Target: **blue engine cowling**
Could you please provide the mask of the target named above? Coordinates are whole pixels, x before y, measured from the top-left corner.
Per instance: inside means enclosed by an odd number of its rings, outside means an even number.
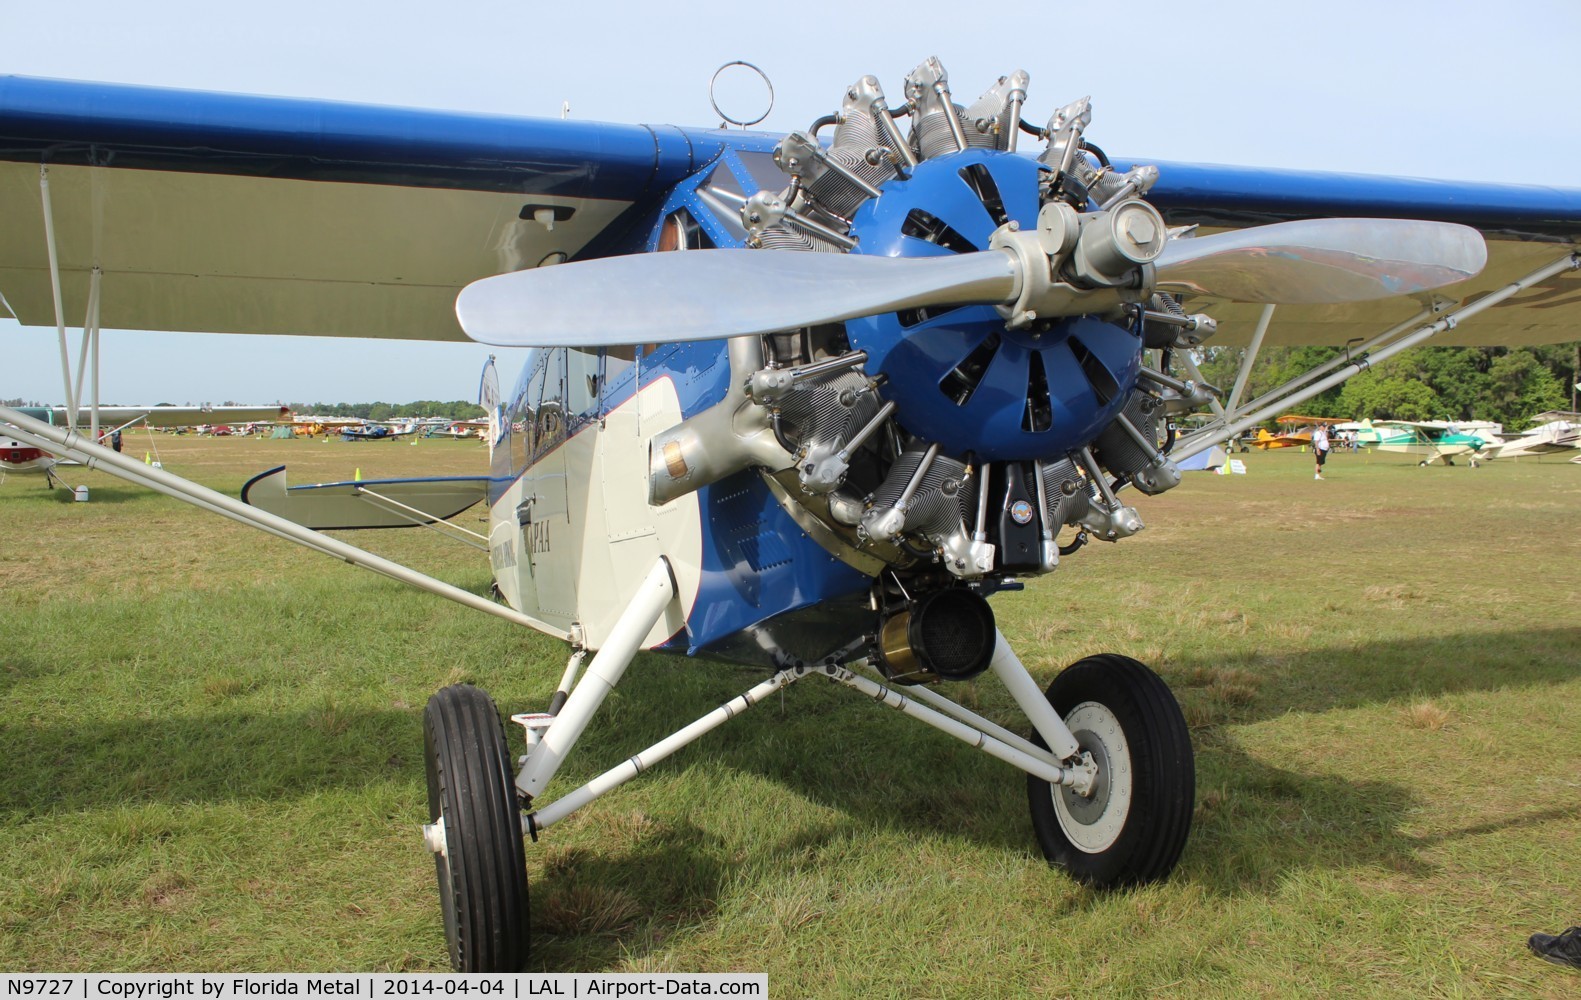
[[[868,353],[867,372],[888,376],[881,393],[898,404],[897,419],[907,431],[954,454],[974,453],[981,459],[997,461],[1049,457],[1087,445],[1121,411],[1139,375],[1141,342],[1134,330],[1091,317],[1063,318],[1012,331],[992,305],[901,311],[846,322],[851,345]],[[887,256],[922,257],[987,250],[992,231],[1011,219],[1027,230],[1037,223],[1041,164],[1015,153],[974,149],[927,159],[906,179],[887,182],[881,196],[864,204],[854,215],[852,233],[859,241],[854,253]]]

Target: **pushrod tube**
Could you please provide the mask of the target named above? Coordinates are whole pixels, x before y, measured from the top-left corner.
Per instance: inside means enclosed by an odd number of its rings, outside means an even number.
[[[1260,352],[1262,344],[1276,308],[1275,304],[1269,303],[1264,306],[1256,325],[1228,399],[1224,406],[1226,410],[1233,412],[1239,403],[1251,371]]]
[[[48,165],[40,165],[40,190],[46,241],[46,249],[50,271],[52,292],[67,413],[73,426],[77,421],[77,401],[73,393],[69,352],[66,333],[61,282],[50,193]]]

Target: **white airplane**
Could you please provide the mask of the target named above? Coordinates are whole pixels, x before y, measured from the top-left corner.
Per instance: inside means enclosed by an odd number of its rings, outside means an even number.
[[[492,699],[469,685],[438,691],[424,713],[429,808],[423,841],[433,856],[451,959],[459,970],[518,970],[529,954],[523,834],[538,839],[576,810],[785,687],[817,675],[953,735],[1025,774],[1033,835],[1048,861],[1089,886],[1118,887],[1167,878],[1188,844],[1195,771],[1187,726],[1167,685],[1141,662],[1110,654],[1078,661],[1042,689],[995,626],[991,595],[1144,527],[1125,490],[1151,496],[1178,485],[1181,464],[1414,344],[1531,344],[1573,340],[1581,291],[1581,191],[1136,161],[1109,156],[1089,137],[1090,103],[1068,103],[1039,126],[1025,121],[1028,77],[1013,72],[972,102],[957,102],[936,59],[908,75],[897,103],[869,75],[836,90],[833,113],[790,135],[499,117],[0,77],[0,290],[25,324],[57,322],[49,275],[59,275],[64,312],[122,328],[451,339],[533,348],[509,393],[485,380],[492,471],[481,484],[386,483],[284,488],[283,476],[251,487],[250,505],[121,457],[9,408],[0,413],[16,437],[569,643],[569,663],[548,711],[515,713],[527,743],[520,767]],[[551,784],[600,705],[641,649],[754,664],[763,678],[736,698],[576,789]],[[487,549],[502,605],[297,524],[441,518],[471,492],[490,504]],[[1349,344],[1362,346],[1254,400],[1242,395],[1262,344]],[[946,695],[951,683],[988,673],[1004,685],[1025,720],[987,718]],[[1205,339],[1248,349],[1223,401],[1201,380],[1191,351]],[[1173,432],[1172,417],[1207,408],[1202,427]],[[157,231],[156,248],[101,240]]]
[[[1522,432],[1512,435],[1499,434],[1499,441],[1483,450],[1480,457],[1493,458],[1515,458],[1558,454],[1581,449],[1581,414],[1564,411],[1548,411],[1534,416],[1534,426]]]
[[[192,425],[200,420],[206,422],[251,422],[289,419],[289,410],[277,404],[270,406],[98,406],[89,434],[93,440],[115,441],[115,449],[119,450],[119,433],[137,424],[153,427],[176,427]],[[9,435],[4,425],[0,422],[0,474],[43,474],[47,486],[53,487],[57,478],[55,471],[62,462],[57,455]],[[71,414],[67,407],[24,407],[19,411],[55,427],[74,426]],[[75,426],[81,427],[90,413],[84,411],[78,414]]]

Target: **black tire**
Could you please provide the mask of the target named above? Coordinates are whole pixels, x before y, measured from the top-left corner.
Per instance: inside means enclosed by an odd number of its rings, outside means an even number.
[[[466,684],[443,688],[430,698],[424,713],[424,738],[430,824],[444,816],[446,853],[434,855],[446,937],[452,966],[459,972],[519,973],[528,958],[528,901],[521,816],[512,765],[496,705],[484,691]]]
[[[1028,792],[1031,819],[1040,847],[1049,862],[1086,886],[1103,889],[1149,883],[1165,879],[1177,865],[1188,836],[1194,807],[1195,771],[1188,728],[1178,704],[1166,684],[1144,664],[1122,655],[1106,654],[1085,657],[1059,674],[1047,690],[1047,699],[1072,730],[1083,750],[1091,753],[1100,766],[1100,780],[1090,798],[1029,775]],[[1117,776],[1130,787],[1111,783]]]

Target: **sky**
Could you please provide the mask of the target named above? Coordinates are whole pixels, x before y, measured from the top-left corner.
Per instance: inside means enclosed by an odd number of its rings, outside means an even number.
[[[1000,76],[1021,67],[1032,77],[1025,117],[1040,124],[1061,104],[1091,94],[1095,118],[1086,135],[1116,156],[1581,187],[1581,131],[1574,126],[1574,52],[1581,39],[1581,2],[1550,0],[1275,3],[1268,0],[1142,0],[1108,5],[1055,0],[1006,6],[918,2],[870,7],[818,0],[786,5],[541,2],[360,3],[287,0],[247,5],[169,0],[27,4],[5,3],[6,46],[0,73],[557,118],[565,101],[574,119],[715,126],[707,86],[717,67],[737,58],[760,65],[774,85],[775,109],[758,128],[788,132],[836,110],[843,89],[863,74],[874,73],[893,99],[910,69],[932,54],[944,61],[957,100],[968,103]],[[483,360],[496,352],[507,385],[519,364],[518,353],[475,345],[104,331],[102,393],[105,402],[355,402],[474,398]],[[63,401],[56,331],[0,320],[0,397]],[[724,81],[720,106],[739,117],[763,99],[760,86],[743,74]]]

